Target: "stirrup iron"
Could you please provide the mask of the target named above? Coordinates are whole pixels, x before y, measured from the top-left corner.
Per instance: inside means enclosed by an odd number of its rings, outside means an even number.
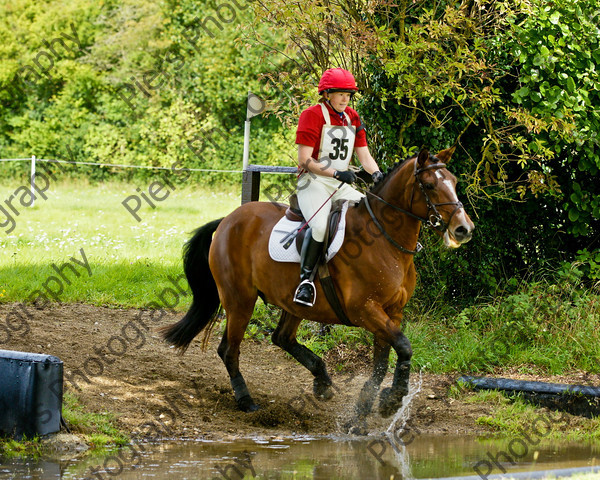
[[[316,287],[313,281],[309,279],[304,279],[298,286],[295,291],[293,301],[296,303],[310,307],[312,307],[316,300]],[[312,293],[313,293],[311,302],[307,302],[303,300],[297,298],[298,293],[301,287],[306,284],[310,285],[312,289]]]

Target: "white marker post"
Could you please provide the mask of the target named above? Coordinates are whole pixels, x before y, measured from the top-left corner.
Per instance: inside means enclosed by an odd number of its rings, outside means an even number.
[[[243,165],[243,171],[247,170],[249,162],[249,152],[250,130],[250,122],[253,117],[263,112],[266,106],[266,102],[256,95],[250,92],[249,91],[247,101],[247,114],[245,122],[244,135]]]
[[[32,201],[31,205],[33,208],[35,201],[35,183],[36,163],[36,159],[35,155],[32,155],[31,162],[31,193]]]
[[[260,170],[248,170],[249,164],[250,119],[263,112],[266,106],[266,102],[253,93],[249,92],[247,100],[247,113],[245,122],[244,137],[243,162],[242,185],[242,204],[254,200],[258,199],[260,178]]]

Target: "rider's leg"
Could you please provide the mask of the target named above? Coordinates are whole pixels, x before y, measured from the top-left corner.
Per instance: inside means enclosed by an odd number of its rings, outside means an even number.
[[[354,188],[350,185],[344,183],[339,189],[333,196],[332,199],[333,201],[338,200],[349,200],[355,202],[360,201],[365,195]]]
[[[309,279],[317,263],[322,250],[326,232],[328,218],[331,207],[331,201],[330,196],[334,189],[318,181],[313,181],[303,189],[299,188],[297,193],[299,205],[306,219],[311,219],[309,223],[310,231],[306,234],[301,251],[301,282],[294,295],[294,302],[308,306],[312,306],[314,302],[315,286]]]
[[[294,295],[294,302],[308,306],[312,306],[314,302],[315,287],[310,278],[322,252],[323,246],[323,241],[316,241],[312,235],[312,228],[309,228],[304,238],[301,253],[301,272],[300,274],[301,282]]]

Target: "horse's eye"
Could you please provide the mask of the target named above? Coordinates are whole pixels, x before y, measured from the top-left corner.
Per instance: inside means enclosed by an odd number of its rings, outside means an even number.
[[[432,183],[425,183],[424,185],[425,189],[429,190],[433,190],[435,187],[436,186]]]

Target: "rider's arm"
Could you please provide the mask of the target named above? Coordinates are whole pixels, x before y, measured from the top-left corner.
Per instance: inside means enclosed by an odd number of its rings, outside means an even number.
[[[317,175],[329,177],[333,177],[335,170],[327,165],[320,163],[312,157],[313,149],[314,147],[300,144],[298,146],[298,163],[301,168]]]
[[[368,173],[372,174],[376,171],[379,171],[379,168],[377,164],[370,153],[368,146],[362,146],[360,147],[355,147],[354,149],[359,161],[363,167]]]

